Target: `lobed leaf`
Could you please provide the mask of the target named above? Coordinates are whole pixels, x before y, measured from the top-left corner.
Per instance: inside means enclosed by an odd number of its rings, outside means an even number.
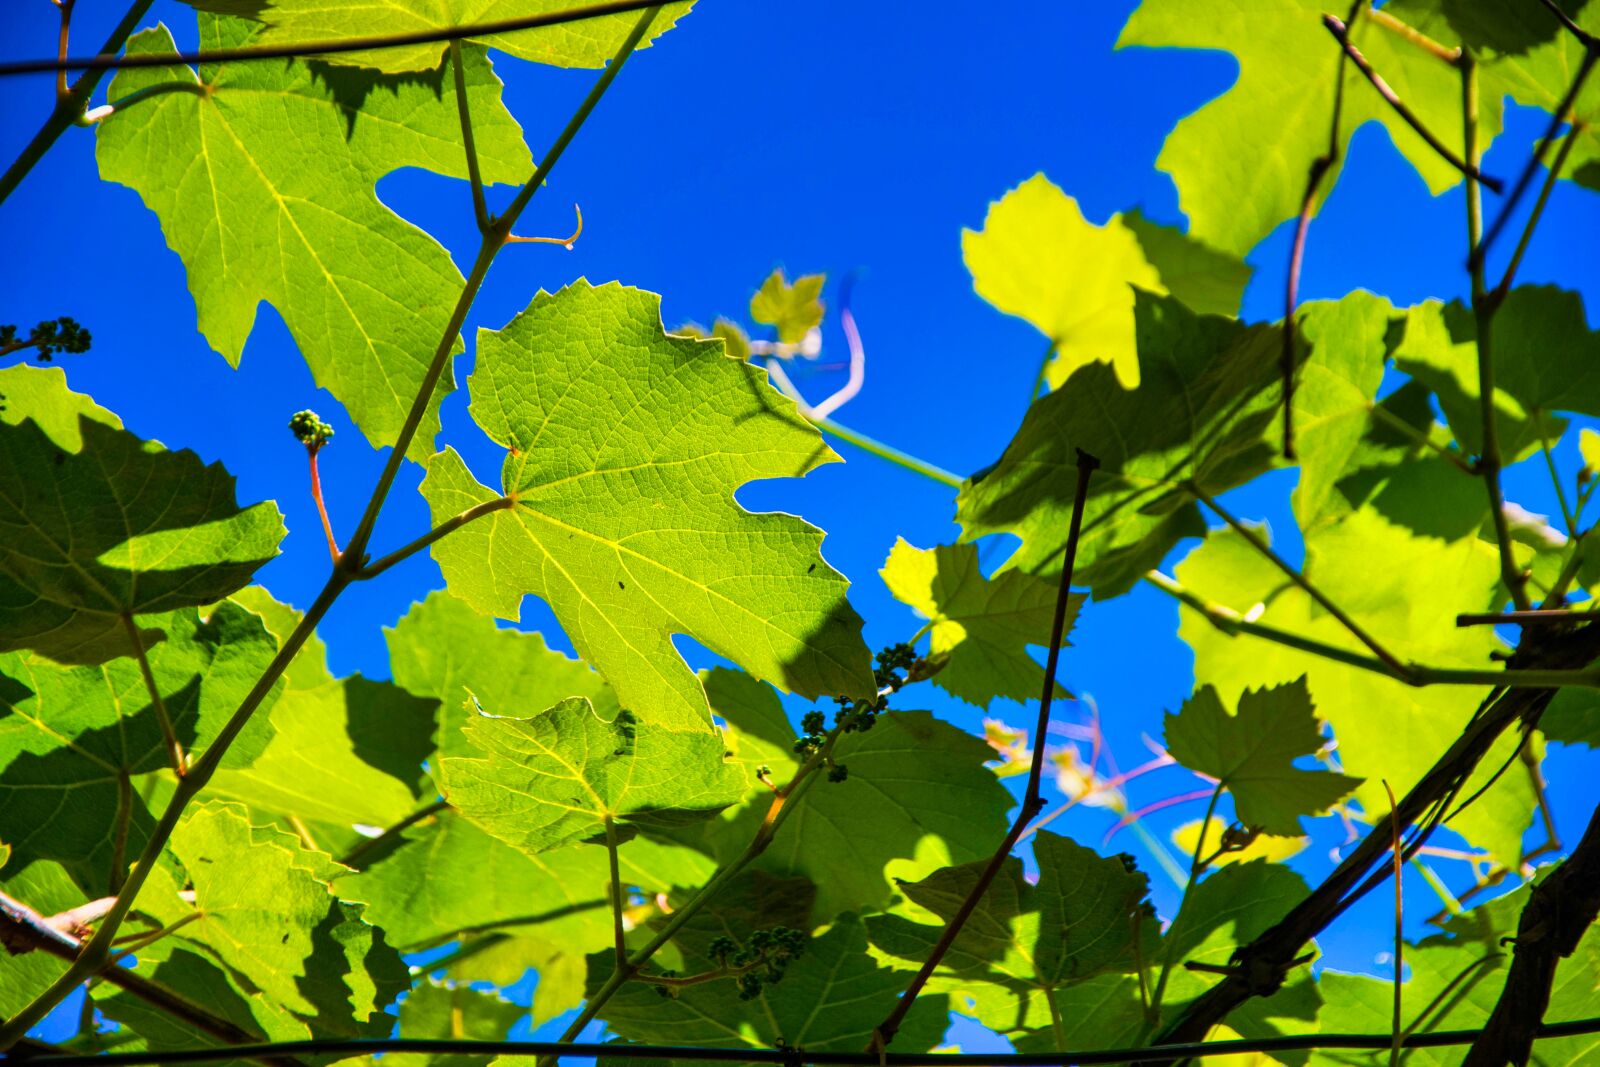
[[[875,691],[860,620],[845,598],[846,581],[820,557],[821,532],[790,515],[748,513],[733,501],[734,490],[749,480],[800,475],[836,458],[788,399],[769,388],[760,369],[726,357],[720,344],[667,335],[660,324],[658,296],[613,284],[596,288],[580,281],[554,294],[541,293],[505,329],[481,332],[469,411],[491,438],[507,449],[501,483],[514,505],[469,524],[431,548],[453,592],[483,613],[515,620],[525,593],[548,601],[581,656],[601,672],[621,703],[641,720],[683,730],[709,730],[704,692],[669,639],[683,633],[767,680],[812,698],[825,693],[863,697]],[[438,521],[499,496],[477,482],[452,449],[434,459],[422,488]]]
[[[318,383],[336,397],[373,446],[394,445],[463,287],[463,278],[440,243],[380,203],[373,185],[386,174],[410,166],[461,179],[466,176],[453,78],[443,72],[395,77],[298,61],[123,70],[108,88],[112,99],[161,86],[180,85],[97,127],[97,156],[102,177],[133,188],[160,220],[167,242],[185,264],[202,332],[215,350],[237,366],[262,301],[277,308]],[[500,101],[500,85],[481,49],[467,49],[466,79],[480,164],[486,182],[522,181],[533,169],[520,129]],[[259,45],[267,31],[258,23],[201,13],[199,40],[205,49]],[[433,453],[440,401],[454,386],[448,370],[436,389],[408,454],[420,462]],[[129,55],[166,55],[177,50],[163,26],[130,38]]]

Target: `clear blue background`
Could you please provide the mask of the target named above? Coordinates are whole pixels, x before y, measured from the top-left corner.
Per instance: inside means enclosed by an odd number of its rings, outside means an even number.
[[[576,250],[524,245],[501,255],[468,326],[502,326],[540,287],[554,289],[580,275],[661,291],[668,324],[725,315],[743,320],[749,294],[775,265],[796,273],[862,271],[853,305],[869,352],[867,384],[839,421],[963,475],[994,460],[1019,422],[1044,341],[1028,324],[1000,315],[974,295],[959,252],[960,228],[980,226],[988,203],[1039,170],[1078,199],[1092,221],[1138,205],[1159,221],[1182,222],[1172,182],[1153,163],[1171,124],[1231,85],[1237,65],[1222,53],[1111,49],[1132,3],[970,3],[705,1],[656,47],[636,55],[523,219],[524,232],[567,233],[575,200],[588,223]],[[329,396],[317,390],[275,311],[263,304],[239,371],[230,370],[199,335],[183,269],[133,192],[97,180],[91,133],[72,129],[0,211],[0,323],[74,315],[95,333],[92,354],[61,358],[72,384],[120,414],[132,430],[224,463],[238,478],[240,500],[276,499],[291,528],[282,556],[258,575],[278,597],[305,607],[327,574],[326,548],[306,487],[302,451],[283,427],[290,412],[312,406],[340,431],[320,462],[336,530],[351,531],[382,463]],[[1433,199],[1375,125],[1358,132],[1338,186],[1311,231],[1303,300],[1369,288],[1400,304],[1463,294],[1463,201],[1458,190]],[[876,573],[897,535],[923,547],[955,540],[952,491],[841,444],[845,462],[796,481],[750,485],[738,495],[748,508],[791,510],[827,529],[826,557],[849,577],[873,647],[908,638],[921,622],[889,597]],[[1179,705],[1191,688],[1191,655],[1175,637],[1176,607],[1160,593],[1146,589],[1083,613],[1062,666],[1066,684],[1099,704],[1112,748],[1124,769],[1148,758],[1141,737],[1160,737],[1160,714]],[[322,627],[336,671],[388,675],[381,629],[442,580],[422,556],[346,593]],[[1596,303],[1600,196],[1562,184],[1519,280],[1563,282]],[[379,183],[382,199],[468,261],[477,244],[465,183],[404,171]],[[508,100],[537,156],[587,89],[594,75],[501,60]],[[1389,895],[1375,894],[1320,940],[1329,966],[1375,971],[1388,944]],[[1555,747],[1548,763],[1561,831],[1573,839],[1595,800],[1600,758]],[[42,75],[0,82],[0,157],[11,159],[46,117],[53,83]],[[0,51],[9,59],[53,53],[57,13],[45,0],[11,0],[0,14]],[[1246,318],[1278,318],[1289,235],[1285,226],[1255,249]],[[1270,476],[1229,498],[1235,512],[1272,521],[1280,547],[1299,552],[1286,512],[1293,472]],[[374,549],[384,552],[428,528],[416,467],[408,467],[381,524]],[[1485,169],[1513,177],[1542,127],[1543,115],[1513,108]],[[466,415],[464,388],[445,404],[445,435],[492,475],[494,455]],[[74,18],[74,53],[95,49],[124,4],[81,0]],[[1508,495],[1539,512],[1556,508],[1541,467],[1511,471]],[[1197,787],[1193,777],[1172,768],[1130,785],[1136,806]],[[904,699],[977,730],[983,716],[924,685]],[[1139,854],[1162,912],[1170,916],[1179,895],[1126,830],[1110,845]],[[1112,824],[1103,810],[1078,808],[1055,826],[1096,845]],[[185,47],[195,44],[192,12],[162,0],[145,24],[164,19]],[[1297,864],[1314,880],[1342,835],[1328,825]],[[1439,903],[1418,878],[1407,882],[1408,916],[1431,915]],[[1158,838],[1201,811],[1186,803],[1147,820]],[[522,622],[565,644],[550,614],[530,597]],[[823,364],[845,359],[836,320],[829,318]],[[817,399],[841,379],[824,371],[800,382]],[[1458,891],[1472,880],[1460,863],[1439,869]],[[1021,726],[1031,710],[997,704],[992,713]],[[1082,722],[1085,709],[1067,705],[1061,717]],[[683,642],[696,664],[709,657]]]

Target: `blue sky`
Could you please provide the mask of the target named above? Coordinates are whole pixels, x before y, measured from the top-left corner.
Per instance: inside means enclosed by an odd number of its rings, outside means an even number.
[[[706,0],[656,47],[636,56],[523,218],[528,232],[566,233],[577,200],[587,225],[575,250],[523,245],[501,256],[468,326],[502,326],[541,287],[553,289],[580,275],[661,291],[667,323],[744,315],[749,294],[775,265],[795,273],[861,271],[853,305],[869,354],[867,385],[838,420],[960,474],[995,460],[1020,419],[1043,341],[1029,325],[997,313],[974,294],[960,255],[959,230],[980,225],[989,202],[1039,170],[1079,200],[1091,221],[1138,205],[1159,221],[1182,222],[1172,184],[1153,164],[1170,126],[1232,83],[1234,60],[1216,53],[1111,49],[1132,4],[1028,2],[962,6],[822,0],[808,5]],[[198,333],[182,267],[135,194],[97,179],[91,134],[73,129],[0,211],[8,243],[0,265],[0,321],[25,323],[70,313],[94,331],[93,353],[64,359],[72,384],[120,414],[132,430],[225,463],[238,477],[241,500],[276,499],[291,528],[284,555],[259,575],[278,597],[305,606],[326,575],[326,556],[298,448],[283,426],[292,411],[315,407],[340,430],[321,467],[336,528],[350,531],[381,464],[326,394],[316,389],[274,310],[263,305],[239,371],[231,370]],[[1461,194],[1432,198],[1377,126],[1357,132],[1341,182],[1312,229],[1302,298],[1335,297],[1364,286],[1402,305],[1464,291]],[[828,531],[824,553],[848,577],[874,647],[908,637],[921,624],[889,597],[876,573],[898,535],[924,548],[956,539],[951,491],[840,444],[844,462],[797,481],[749,486],[738,495],[748,508],[795,511]],[[1144,590],[1085,612],[1062,663],[1065,683],[1097,701],[1124,767],[1144,758],[1141,733],[1159,737],[1161,712],[1176,708],[1191,688],[1190,655],[1175,635],[1176,609],[1157,592]],[[420,557],[345,595],[323,627],[335,670],[387,675],[381,630],[441,579],[432,562]],[[1600,233],[1600,196],[1563,185],[1519,276],[1522,282],[1556,281],[1600,297],[1596,244],[1572,235]],[[467,261],[477,245],[466,184],[407,171],[382,179],[380,196]],[[509,101],[537,155],[587,89],[593,75],[500,61]],[[1321,941],[1332,965],[1367,971],[1387,940],[1388,903],[1378,894]],[[51,80],[36,76],[0,83],[0,157],[11,158],[49,110]],[[43,0],[13,0],[0,15],[6,57],[51,53],[56,10]],[[1591,753],[1555,751],[1550,759],[1561,826],[1575,835],[1600,762]],[[1277,317],[1289,236],[1283,227],[1255,250],[1246,317]],[[1232,496],[1235,513],[1274,521],[1280,544],[1298,550],[1286,521],[1291,472]],[[406,542],[429,524],[409,468],[378,532],[378,551]],[[1542,115],[1513,108],[1485,169],[1514,175],[1542,124]],[[121,4],[82,2],[75,16],[75,53],[98,44]],[[475,447],[463,388],[445,404],[445,437]],[[1194,780],[1170,770],[1132,787],[1136,803],[1192,788]],[[1105,814],[1081,809],[1056,825],[1096,845],[1110,824]],[[914,701],[973,729],[982,716],[923,687]],[[1508,492],[1537,510],[1549,504],[1548,484],[1515,470]],[[164,0],[151,12],[192,45],[193,14]],[[522,622],[563,643],[546,609],[530,600]],[[1159,835],[1200,812],[1184,806],[1151,819]],[[1153,871],[1157,903],[1170,915],[1177,890]],[[843,359],[843,339],[830,318],[824,350]],[[1307,869],[1315,874],[1333,840],[1319,835]],[[1431,913],[1437,903],[1419,882],[1414,913]],[[997,704],[996,714],[1020,725],[1032,711]],[[1112,846],[1147,854],[1126,834]]]

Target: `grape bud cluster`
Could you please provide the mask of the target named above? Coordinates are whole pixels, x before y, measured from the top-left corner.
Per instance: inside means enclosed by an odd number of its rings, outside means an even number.
[[[317,451],[331,439],[334,434],[333,428],[322,420],[315,412],[308,409],[295,413],[289,421],[288,428],[305,447],[313,452]]]
[[[709,944],[708,953],[723,969],[740,972],[734,977],[741,999],[748,1000],[760,995],[764,988],[781,980],[789,963],[803,954],[807,937],[800,931],[782,925],[754,931],[742,947],[731,937],[719,936]]]
[[[38,362],[51,362],[55,353],[79,354],[89,350],[91,342],[91,333],[70,317],[63,316],[53,320],[46,320],[32,327],[26,339],[19,342],[15,325],[0,325],[0,348],[9,351],[25,348],[36,348]]]
[[[871,729],[880,714],[888,708],[890,696],[912,680],[919,660],[913,646],[897,643],[877,653],[874,674],[877,691],[873,697],[866,699],[837,697],[838,710],[835,714],[834,726],[843,733],[864,732]],[[821,749],[827,738],[826,719],[823,712],[814,710],[801,717],[801,737],[794,743],[794,752],[807,758]],[[844,764],[831,764],[827,778],[834,783],[847,781],[848,771]]]

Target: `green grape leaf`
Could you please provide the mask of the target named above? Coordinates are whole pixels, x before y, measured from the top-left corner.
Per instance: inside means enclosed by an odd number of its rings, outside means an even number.
[[[1549,417],[1558,411],[1600,416],[1600,334],[1588,329],[1581,295],[1548,286],[1522,286],[1509,292],[1495,315],[1493,340],[1496,428],[1504,463],[1512,463],[1540,448],[1541,434],[1552,446],[1564,429],[1563,421]],[[1472,310],[1457,302],[1430,301],[1410,310],[1396,358],[1397,367],[1428,386],[1436,394],[1451,430],[1469,452],[1481,453],[1483,432],[1478,370],[1477,328]]]
[[[963,255],[978,294],[1001,311],[1027,320],[1049,338],[1053,346],[1047,373],[1051,387],[1058,387],[1081,367],[1097,362],[1111,363],[1119,382],[1132,389],[1140,382],[1140,363],[1135,345],[1135,288],[1158,294],[1174,293],[1196,312],[1236,315],[1251,268],[1135,213],[1113,216],[1102,226],[1087,222],[1076,202],[1040,172],[989,205],[982,231],[962,230]]]
[[[236,366],[263,300],[277,308],[318,383],[331,392],[374,446],[395,444],[464,282],[442,245],[380,203],[373,185],[391,171],[413,166],[453,177],[466,177],[453,79],[444,72],[400,78],[292,61],[126,70],[118,74],[109,91],[112,99],[174,83],[193,90],[166,92],[97,127],[97,156],[102,177],[133,188],[160,220],[168,243],[185,263],[202,333],[214,349]],[[465,68],[479,160],[485,181],[523,181],[533,166],[517,125],[500,102],[500,84],[480,49],[473,48]],[[199,39],[202,49],[254,46],[264,32],[259,23],[201,14]],[[432,454],[440,400],[454,387],[448,370],[436,390],[408,454],[420,462]],[[165,27],[131,37],[129,55],[166,55],[176,50]]]
[[[1012,798],[985,763],[994,753],[985,742],[922,711],[881,714],[870,731],[843,735],[834,749],[835,762],[849,769],[844,782],[816,781],[754,866],[773,873],[804,876],[817,886],[816,912],[819,922],[848,910],[863,911],[887,904],[892,892],[886,876],[915,880],[943,867],[987,857],[1004,834]],[[771,805],[772,791],[753,779],[762,764],[771,769],[771,780],[782,786],[798,768],[793,749],[797,737],[784,716],[775,692],[740,673],[720,668],[707,673],[706,684],[716,713],[728,724],[725,732],[732,761],[748,769],[745,803],[675,839],[699,845],[720,862],[733,859],[748,845]]]
[[[375,12],[335,0],[184,0],[199,10],[249,17],[264,22],[256,42],[262,46],[286,47],[373,35]],[[626,12],[510,32],[473,34],[462,41],[497,50],[521,59],[560,67],[599,68],[612,58],[640,16],[640,12]],[[383,34],[417,33],[446,28],[468,27],[572,9],[566,0],[415,0],[381,10]],[[423,42],[369,50],[333,53],[318,59],[325,62],[376,68],[387,73],[432,71],[439,66],[448,46],[442,42]],[[640,45],[641,49],[675,25],[692,7],[692,2],[663,4]]]
[[[1135,949],[1136,939],[1148,939],[1147,952],[1154,948],[1159,923],[1147,902],[1148,880],[1117,857],[1102,857],[1064,837],[1041,830],[1032,841],[1040,875],[1035,885],[1024,877],[1021,860],[1010,856],[951,946],[938,973],[961,979],[1029,988],[1048,996],[1052,990],[1107,972],[1133,973],[1140,955]],[[940,921],[931,924],[892,914],[868,918],[866,927],[877,951],[915,966],[927,958],[946,926],[970,893],[987,860],[939,870],[921,881],[899,885],[902,894]],[[966,987],[959,981],[947,987],[958,993]]]
[[[81,452],[83,448],[80,420],[95,422],[117,429],[122,429],[122,422],[115,414],[97,404],[88,395],[74,392],[68,388],[64,371],[59,367],[42,367],[29,364],[19,364],[0,369],[0,426],[16,427],[26,420],[62,451],[73,453]]]
[[[285,672],[283,690],[269,713],[275,736],[249,767],[219,770],[208,785],[208,794],[244,802],[255,812],[340,827],[392,825],[413,812],[423,794],[423,763],[434,751],[432,736],[438,705],[389,683],[372,681],[358,675],[338,680],[328,671],[323,643],[313,634]],[[250,586],[231,599],[260,616],[279,647],[300,621],[300,613],[278,602],[260,586]]]
[[[1301,473],[1292,499],[1294,512],[1302,528],[1308,529],[1339,506],[1338,482],[1355,462],[1373,420],[1373,409],[1384,372],[1393,307],[1384,299],[1359,290],[1338,301],[1307,303],[1297,312],[1297,335],[1309,347],[1294,393],[1294,438]]]
[[[723,761],[722,738],[712,733],[681,733],[639,720],[626,709],[609,721],[600,717],[587,699],[577,696],[528,719],[479,714],[463,730],[475,755],[444,758],[442,774],[445,796],[463,816],[501,840],[531,854],[602,837],[610,820],[633,827],[669,827],[708,818],[742,798],[748,782],[743,768]]]
[[[526,1014],[526,1010],[496,994],[425,978],[408,995],[399,1012],[401,1039],[464,1039],[488,1041],[504,1040],[513,1025]],[[486,1056],[455,1053],[433,1054],[403,1054],[384,1056],[384,1061],[405,1065],[427,1064],[431,1067],[470,1067],[488,1062]]]
[[[99,895],[113,879],[113,868],[136,857],[152,826],[149,811],[129,785],[129,778],[164,770],[171,762],[157,712],[135,659],[118,659],[100,666],[65,667],[36,654],[0,653],[0,835],[15,849],[14,864],[50,858],[61,862],[86,892]],[[175,735],[188,754],[206,749],[268,666],[277,646],[256,617],[233,604],[223,604],[203,620],[194,609],[154,617],[168,637],[149,650],[149,664]],[[274,734],[267,715],[276,691],[230,746],[224,767],[245,766],[262,752]]]
[[[1166,931],[1161,952],[1176,961],[1201,963],[1222,968],[1229,963],[1236,948],[1263,934],[1309,894],[1302,876],[1283,866],[1258,860],[1221,867],[1192,886],[1178,913]],[[1164,1013],[1215,984],[1214,976],[1175,967],[1169,979],[1167,998],[1163,1002]]]
[[[1214,686],[1224,703],[1238,701],[1245,689],[1287,683],[1304,676],[1312,699],[1333,730],[1343,771],[1365,779],[1353,796],[1363,810],[1376,816],[1390,810],[1382,779],[1402,796],[1456,738],[1484,695],[1481,690],[1457,686],[1414,687],[1382,675],[1246,635],[1231,637],[1188,608],[1181,607],[1179,635],[1194,650],[1196,683]],[[1365,508],[1308,534],[1305,571],[1310,580],[1398,658],[1437,667],[1484,668],[1501,645],[1488,627],[1456,628],[1457,612],[1491,610],[1499,577],[1494,548],[1473,535],[1451,542],[1416,536]],[[1360,655],[1367,650],[1235,532],[1219,530],[1177,567],[1178,581],[1200,595],[1268,625]],[[1451,827],[1470,841],[1508,862],[1516,862],[1535,801],[1526,774],[1506,774],[1477,802],[1452,820]],[[1468,797],[1512,754],[1518,739],[1507,737],[1490,750],[1461,793]]]
[[[0,423],[0,537],[0,651],[31,649],[64,663],[97,663],[134,652],[121,618],[205,605],[242,587],[258,567],[272,559],[285,532],[280,514],[271,502],[240,509],[236,503],[234,478],[218,464],[205,465],[191,451],[172,452],[121,429],[117,419],[83,395],[69,392],[59,371],[13,368],[0,381],[8,396]],[[142,634],[145,645],[160,641],[159,629]]]
[[[664,334],[656,295],[612,284],[596,288],[580,281],[552,295],[541,292],[505,329],[480,333],[470,412],[507,453],[502,478],[513,506],[468,524],[431,548],[452,591],[483,613],[515,620],[525,593],[547,600],[581,656],[603,674],[622,704],[646,720],[682,730],[710,730],[704,692],[669,640],[672,633],[684,633],[762,678],[809,697],[830,694],[864,697],[876,691],[858,617],[845,599],[846,581],[820,557],[821,532],[790,515],[747,513],[732,500],[735,489],[751,479],[798,476],[836,457],[790,401],[765,385],[763,370],[726,357],[719,344]],[[434,459],[422,488],[438,521],[499,496],[478,483],[452,449]]]
[[[1581,687],[1567,687],[1558,692],[1539,721],[1540,728],[1548,740],[1572,744],[1581,744],[1593,748],[1600,748],[1600,691]]]
[[[1035,403],[997,464],[970,480],[959,495],[958,516],[966,542],[997,531],[1016,534],[1024,542],[1007,566],[1036,574],[1056,574],[1069,527],[1077,472],[1077,448],[1102,461],[1090,484],[1074,579],[1102,598],[1123,592],[1185,536],[1203,535],[1204,529],[1186,484],[1191,481],[1212,496],[1242,484],[1271,467],[1275,457],[1280,397],[1278,329],[1192,313],[1173,298],[1138,293],[1135,308],[1141,366],[1140,388],[1123,390],[1108,367],[1093,365],[1080,369],[1060,389]]]
[[[807,944],[803,954],[789,965],[782,981],[766,986],[757,997],[744,1001],[732,981],[714,981],[682,989],[676,997],[664,999],[650,986],[630,982],[613,995],[600,1014],[610,1030],[626,1040],[710,1048],[769,1048],[787,1045],[811,1052],[861,1051],[910,979],[909,972],[880,967],[868,956],[866,931],[859,918],[847,914]],[[948,1020],[944,996],[921,996],[897,1032],[894,1049],[905,1052],[927,1051],[940,1042]],[[604,952],[590,956],[590,990],[608,977],[613,958]],[[712,968],[712,962],[686,951],[685,967],[692,973]]]
[[[820,296],[826,276],[819,274],[799,276],[791,285],[781,268],[773,271],[750,301],[749,308],[752,321],[776,327],[779,342],[785,344],[799,344],[810,330],[820,326],[825,311]]]
[[[1482,101],[1492,104],[1507,96],[1515,102],[1553,114],[1564,98],[1581,63],[1585,46],[1542,9],[1518,4],[1463,4],[1440,0],[1398,0],[1384,9],[1448,47],[1466,44],[1477,62]],[[1600,189],[1600,88],[1591,77],[1572,105],[1575,140],[1563,174],[1592,189]],[[1583,31],[1600,36],[1600,11],[1590,4],[1561,5]]]
[[[899,538],[880,573],[893,595],[929,620],[930,660],[941,665],[933,678],[935,684],[963,700],[986,709],[996,697],[1023,702],[1037,697],[1043,685],[1043,671],[1025,650],[1029,645],[1048,647],[1057,591],[1054,584],[1014,570],[986,580],[979,567],[977,549],[970,545],[941,546],[924,551]],[[1083,598],[1075,593],[1070,599],[1063,638],[1070,629]],[[1066,695],[1058,685],[1056,695]]]
[[[461,727],[474,716],[473,702],[492,708],[549,707],[574,695],[587,698],[603,718],[613,718],[619,709],[614,695],[598,674],[586,665],[549,648],[540,634],[503,628],[446,591],[435,591],[418,603],[386,634],[394,681],[412,693],[441,701],[438,749],[445,755],[462,754]]]
[[[1342,49],[1321,23],[1326,6],[1318,0],[1302,0],[1217,12],[1188,0],[1148,0],[1132,13],[1117,45],[1217,50],[1232,53],[1239,65],[1238,79],[1228,91],[1177,123],[1163,147],[1156,165],[1173,177],[1193,238],[1241,257],[1282,222],[1298,215],[1313,162],[1327,153]],[[1369,61],[1427,127],[1459,156],[1462,145],[1460,74],[1398,36],[1358,18],[1350,35]],[[1338,161],[1355,130],[1371,120],[1383,124],[1393,142],[1436,195],[1461,179],[1347,62],[1344,66],[1343,110],[1332,173],[1325,177],[1313,209],[1325,198],[1336,180]],[[1498,100],[1485,98],[1480,105],[1479,147],[1485,147],[1501,126]]]
[[[154,874],[138,904],[168,925],[197,914],[157,945],[168,946],[146,954],[158,959],[180,942],[201,946],[233,974],[244,976],[250,986],[296,1015],[313,1018],[325,1029],[354,1007],[356,1012],[339,1028],[354,1035],[376,1023],[384,1033],[393,1022],[380,1011],[410,984],[398,955],[362,917],[362,907],[334,897],[329,879],[345,870],[322,853],[307,851],[293,835],[249,824],[242,806],[215,800],[190,812],[174,830],[169,848],[188,873],[194,896],[192,909],[178,898],[175,885]]]
[[[1322,746],[1322,737],[1304,677],[1289,684],[1266,689],[1246,690],[1239,696],[1236,714],[1227,711],[1213,686],[1204,686],[1186,701],[1178,714],[1165,717],[1167,749],[1183,766],[1215,779],[1232,795],[1238,822],[1282,837],[1301,833],[1300,816],[1321,814],[1360,785],[1360,779],[1322,770],[1307,770],[1294,766],[1295,759],[1316,753]]]

